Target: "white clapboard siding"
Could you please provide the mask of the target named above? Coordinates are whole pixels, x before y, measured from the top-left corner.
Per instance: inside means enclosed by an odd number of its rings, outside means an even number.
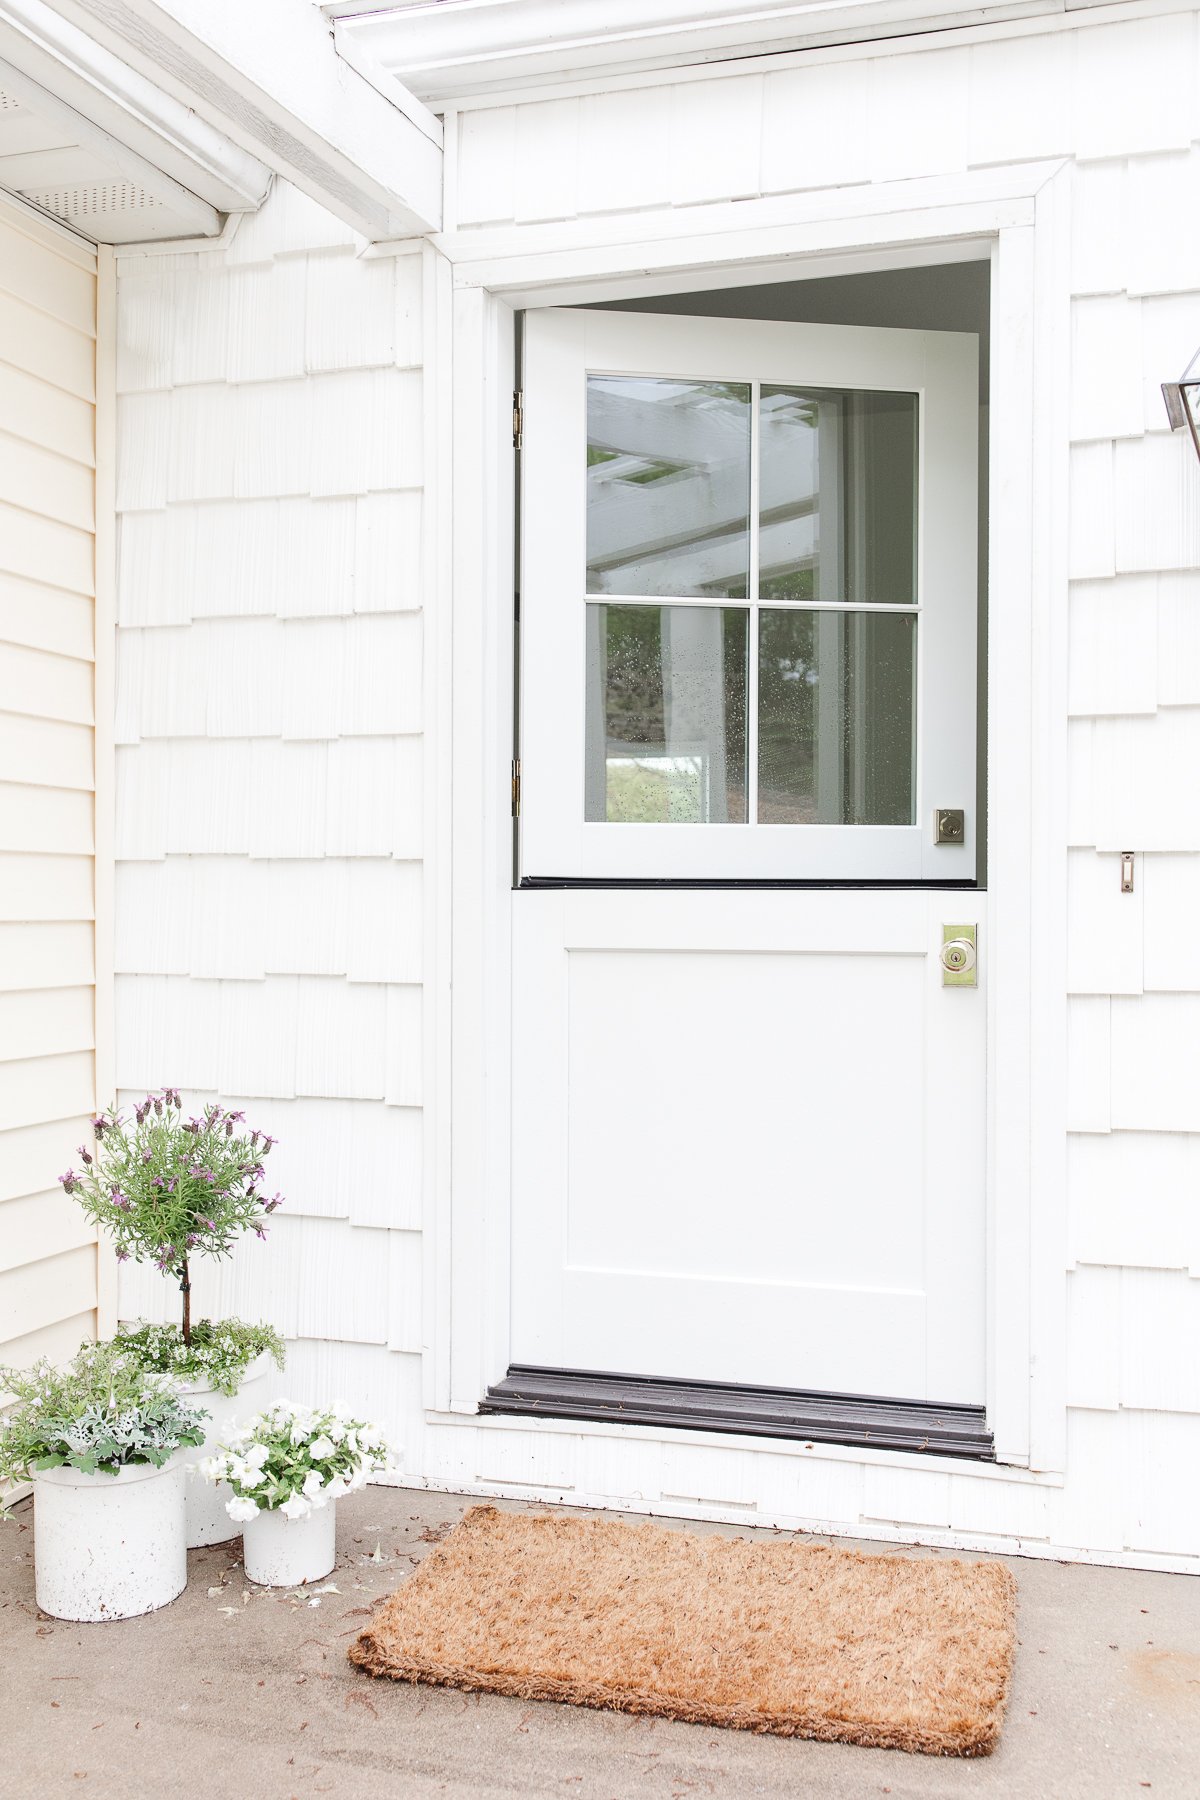
[[[20,646],[86,662],[92,658],[94,639],[94,615],[91,594],[76,594],[12,574],[0,567],[0,639],[9,647]],[[68,687],[75,684],[68,677]]]
[[[96,275],[93,255],[28,216],[0,205],[0,1362],[68,1352],[96,1329],[97,1261],[94,1232],[58,1186],[95,1109],[94,747]]]

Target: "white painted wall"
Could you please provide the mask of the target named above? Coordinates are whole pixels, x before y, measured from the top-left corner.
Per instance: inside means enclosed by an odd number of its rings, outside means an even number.
[[[39,1355],[64,1356],[97,1331],[98,1269],[95,1234],[56,1179],[71,1164],[96,1104],[97,984],[97,822],[95,814],[96,480],[97,275],[95,254],[16,206],[0,202],[0,1363],[25,1364]]]
[[[420,978],[420,698],[421,496],[418,260],[357,261],[339,228],[281,186],[227,253],[122,260],[118,1057],[123,1088],[168,1080],[243,1101],[279,1136],[289,1204],[270,1247],[248,1251],[215,1299],[277,1318],[294,1337],[292,1381],[363,1394],[408,1445],[410,1472],[434,1482],[837,1527],[874,1534],[1081,1550],[1128,1560],[1200,1559],[1199,1237],[1198,1233],[1200,961],[1192,944],[1200,877],[1200,470],[1186,441],[1169,436],[1158,390],[1200,343],[1200,153],[1191,94],[1199,44],[1195,11],[1108,23],[1075,13],[1068,25],[837,50],[570,95],[465,107],[450,117],[449,248],[599,242],[696,229],[729,199],[763,200],[785,215],[789,193],[829,187],[828,208],[861,206],[863,187],[1055,156],[1072,159],[1071,359],[1070,640],[1070,967],[1039,971],[1071,994],[1069,1429],[1065,1480],[869,1456],[545,1423],[537,1430],[421,1412],[419,1290]],[[150,1311],[162,1297],[140,1276],[126,1285],[124,1309]],[[1136,893],[1119,895],[1118,854],[1137,852]]]

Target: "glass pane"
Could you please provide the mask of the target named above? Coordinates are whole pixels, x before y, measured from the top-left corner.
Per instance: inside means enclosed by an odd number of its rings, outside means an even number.
[[[761,823],[909,824],[913,822],[916,615],[911,613],[857,612],[764,609],[759,615],[759,819]]]
[[[749,616],[742,608],[587,606],[587,678],[585,816],[587,820],[632,823],[746,822],[746,696]]]
[[[761,391],[760,595],[763,599],[908,605],[915,601],[917,474],[917,395],[824,390],[764,385]]]
[[[748,591],[749,525],[750,393],[748,384],[705,383],[672,379],[593,376],[588,381],[587,508],[587,592],[591,594],[744,598]]]

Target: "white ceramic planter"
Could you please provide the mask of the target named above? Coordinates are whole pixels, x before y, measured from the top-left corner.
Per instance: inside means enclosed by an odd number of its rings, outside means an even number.
[[[55,1618],[77,1621],[100,1621],[133,1617],[163,1607],[182,1593],[187,1581],[183,1451],[160,1469],[144,1463],[126,1466],[115,1475],[87,1474],[65,1466],[34,1475],[35,1587],[39,1608]]]
[[[335,1563],[336,1501],[332,1501],[301,1519],[292,1520],[278,1510],[262,1511],[242,1526],[244,1572],[250,1580],[264,1585],[293,1586],[321,1578],[332,1572]]]
[[[205,1443],[188,1453],[185,1481],[188,1548],[224,1542],[237,1537],[241,1528],[227,1516],[226,1503],[233,1495],[227,1483],[216,1484],[206,1481],[197,1468],[202,1459],[216,1454],[218,1447],[239,1427],[266,1407],[270,1357],[266,1352],[249,1365],[236,1395],[229,1397],[203,1382],[182,1383],[182,1389],[208,1416]]]

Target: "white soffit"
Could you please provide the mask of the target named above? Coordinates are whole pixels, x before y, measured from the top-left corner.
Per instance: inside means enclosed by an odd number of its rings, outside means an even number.
[[[0,0],[0,186],[94,241],[114,244],[217,235],[225,214],[256,209],[270,185],[269,169],[61,16],[42,0]]]
[[[222,228],[222,214],[113,140],[93,136],[89,122],[56,104],[53,97],[22,83],[17,72],[0,62],[0,187],[94,242],[115,244],[216,235]]]
[[[334,23],[338,44],[349,57],[364,53],[432,107],[444,106],[455,99],[525,87],[626,74],[1065,12],[1082,5],[1112,5],[1118,0],[999,0],[998,4],[968,4],[961,0],[722,0],[323,0],[314,0]]]
[[[253,157],[259,158],[365,237],[385,241],[440,229],[442,200],[442,129],[440,121],[389,74],[374,80],[336,53],[331,27],[311,0],[48,0],[52,10]],[[0,11],[33,5],[36,0],[0,0]]]

